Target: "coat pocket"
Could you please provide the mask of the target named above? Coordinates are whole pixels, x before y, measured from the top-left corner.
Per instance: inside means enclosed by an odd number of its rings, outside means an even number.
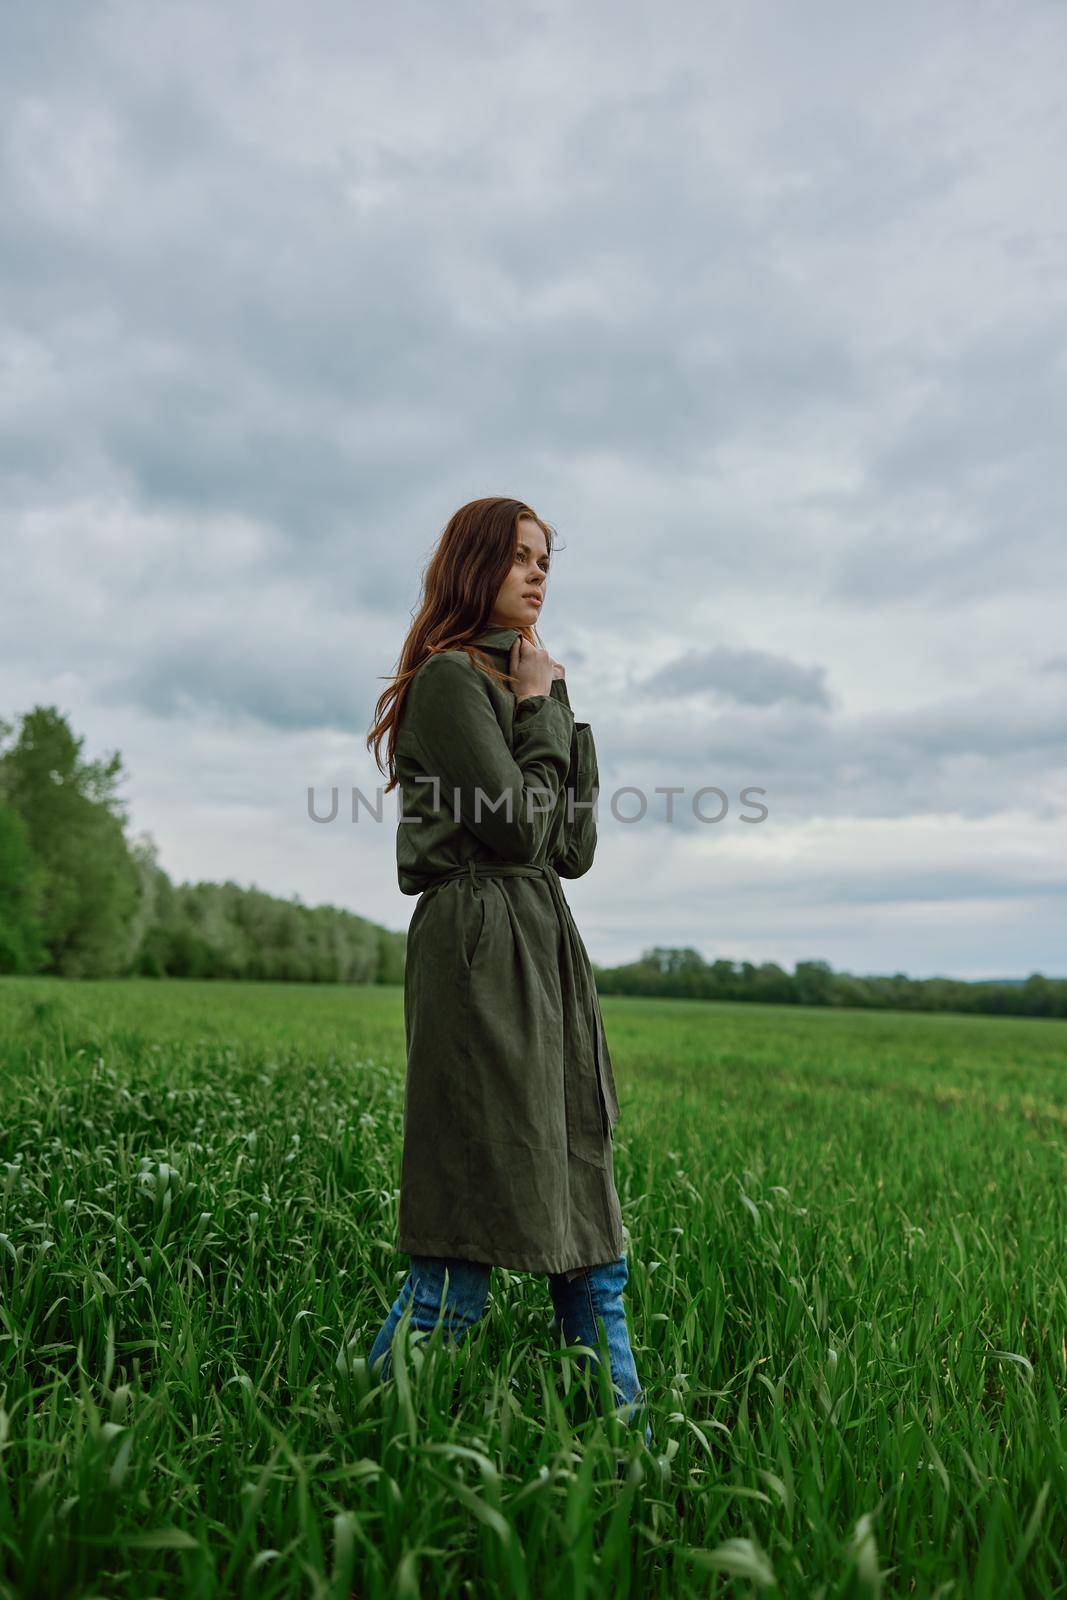
[[[469,970],[472,966],[484,933],[486,921],[486,902],[484,890],[480,890],[476,895],[472,908],[465,919],[464,940],[464,959]]]

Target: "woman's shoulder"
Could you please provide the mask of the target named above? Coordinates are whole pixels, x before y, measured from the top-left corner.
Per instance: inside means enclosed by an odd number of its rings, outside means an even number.
[[[409,682],[409,701],[415,715],[424,710],[433,716],[457,701],[464,701],[481,692],[480,685],[487,685],[489,679],[478,668],[468,652],[459,647],[430,653],[418,666]]]
[[[440,671],[443,665],[448,669],[465,668],[473,665],[469,653],[464,649],[457,647],[432,652],[425,657],[417,669],[416,676],[421,675],[429,671]]]
[[[459,647],[432,652],[420,663],[411,680],[412,686],[420,681],[424,684],[433,683],[444,690],[461,689],[472,684],[487,686],[496,682],[489,672],[484,671],[471,652]]]
[[[506,716],[504,708],[509,692],[506,684],[500,685],[480,668],[469,652],[460,647],[433,652],[422,661],[409,681],[403,717],[404,726],[421,735],[428,728],[436,732],[460,718],[473,718],[480,723],[489,709],[500,721]]]
[[[472,681],[471,675],[474,664],[466,651],[458,648],[432,652],[420,663],[411,680],[410,687],[412,694],[419,698],[427,694],[434,696],[451,694],[460,691]]]

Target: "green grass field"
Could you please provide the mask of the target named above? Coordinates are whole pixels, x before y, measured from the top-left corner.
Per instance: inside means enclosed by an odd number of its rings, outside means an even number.
[[[631,1333],[655,1435],[651,1454],[594,1405],[571,1356],[552,1345],[547,1280],[495,1270],[486,1317],[463,1348],[414,1339],[387,1385],[371,1383],[363,1359],[407,1268],[392,1248],[404,1097],[401,990],[140,981],[89,983],[0,979],[0,1594],[43,1596],[530,1597],[743,1595],[1009,1597],[1065,1593],[1065,1190],[1067,1023],[608,999],[602,1002],[622,1109],[614,1160],[628,1238]]]

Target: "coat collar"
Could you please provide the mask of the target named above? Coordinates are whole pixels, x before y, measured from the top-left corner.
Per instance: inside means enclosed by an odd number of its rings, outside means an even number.
[[[501,651],[506,654],[510,652],[515,639],[519,634],[520,630],[514,627],[494,626],[482,631],[467,642],[482,648]]]
[[[508,657],[515,639],[521,633],[518,628],[501,626],[486,629],[466,642],[474,645],[481,649],[487,649]],[[550,696],[570,708],[569,693],[566,684],[565,678],[554,678],[550,688]],[[578,727],[587,728],[589,723],[580,723]]]

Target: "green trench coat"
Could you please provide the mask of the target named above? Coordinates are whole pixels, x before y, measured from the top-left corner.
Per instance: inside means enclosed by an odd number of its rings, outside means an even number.
[[[481,671],[463,650],[429,656],[411,681],[393,751],[401,800],[396,845],[399,888],[419,897],[408,927],[404,999],[407,1063],[397,1250],[411,1254],[458,1257],[523,1270],[576,1275],[583,1267],[618,1259],[625,1249],[620,1208],[613,1175],[613,1130],[620,1111],[591,965],[559,882],[588,872],[596,846],[597,756],[589,724],[575,721],[564,679],[553,680],[550,693],[516,702],[514,694]],[[504,672],[517,629],[496,627],[471,641]]]

